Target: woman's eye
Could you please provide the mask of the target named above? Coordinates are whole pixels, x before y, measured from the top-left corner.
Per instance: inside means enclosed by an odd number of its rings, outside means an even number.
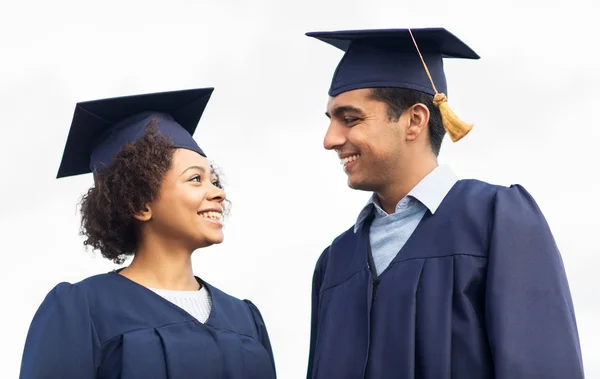
[[[190,181],[194,181],[201,182],[201,180],[202,180],[200,176],[197,175],[190,179]]]
[[[215,187],[222,189],[222,186],[220,182],[218,181],[216,181],[212,183]]]

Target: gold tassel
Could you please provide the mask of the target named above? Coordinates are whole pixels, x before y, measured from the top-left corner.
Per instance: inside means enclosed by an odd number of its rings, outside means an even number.
[[[441,114],[443,125],[453,142],[457,142],[465,136],[472,130],[473,126],[460,120],[451,109],[448,104],[446,95],[438,92],[436,88],[430,73],[418,46],[411,29],[408,29],[414,44],[424,66],[427,75],[432,85],[435,95],[433,101],[435,105],[439,108]]]
[[[453,142],[457,142],[469,133],[472,129],[473,125],[465,123],[457,117],[448,104],[446,95],[442,93],[436,93],[433,100],[434,104],[439,108],[441,114],[443,125]]]

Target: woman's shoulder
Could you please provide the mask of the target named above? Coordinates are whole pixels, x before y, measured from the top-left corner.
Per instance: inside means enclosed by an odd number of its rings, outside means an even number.
[[[89,292],[102,288],[110,278],[109,277],[110,274],[99,274],[88,277],[76,282],[62,281],[57,283],[49,290],[44,300],[44,303],[58,303],[63,304],[72,303],[76,303],[83,306],[89,302],[81,300],[88,299]]]
[[[202,285],[208,290],[213,304],[223,315],[223,316],[236,314],[241,312],[250,315],[251,310],[248,304],[249,300],[240,298],[226,292],[213,285],[202,281]]]
[[[260,329],[264,328],[264,320],[258,307],[251,300],[234,296],[223,291],[218,288],[207,283],[202,282],[208,289],[211,296],[215,317],[211,321],[217,327],[231,330],[238,333],[250,335],[254,337],[258,337]]]
[[[33,322],[44,320],[50,320],[54,318],[66,320],[73,319],[88,320],[89,324],[93,324],[92,311],[96,308],[97,290],[101,288],[106,283],[108,278],[104,277],[105,274],[92,276],[81,280],[77,282],[62,281],[57,283],[46,293],[33,318]]]
[[[77,302],[81,304],[81,299],[87,299],[84,303],[89,305],[89,302],[94,300],[96,297],[104,292],[113,292],[118,288],[119,284],[114,278],[115,274],[111,272],[110,273],[98,274],[76,281],[71,282],[67,281],[62,281],[56,284],[47,294],[46,299],[65,303],[72,302]]]

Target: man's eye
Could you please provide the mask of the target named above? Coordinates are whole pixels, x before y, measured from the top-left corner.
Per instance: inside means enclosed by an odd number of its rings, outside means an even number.
[[[351,125],[356,123],[361,120],[359,118],[347,117],[345,118],[344,119],[344,123],[347,125]]]

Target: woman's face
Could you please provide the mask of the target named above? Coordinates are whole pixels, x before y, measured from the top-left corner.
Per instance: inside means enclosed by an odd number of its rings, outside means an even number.
[[[146,222],[146,230],[166,240],[171,240],[177,245],[183,244],[187,248],[193,250],[222,242],[224,237],[222,229],[223,203],[226,196],[207,159],[195,152],[185,149],[175,149],[170,170],[166,174],[161,184],[158,196],[148,207],[150,217]]]

